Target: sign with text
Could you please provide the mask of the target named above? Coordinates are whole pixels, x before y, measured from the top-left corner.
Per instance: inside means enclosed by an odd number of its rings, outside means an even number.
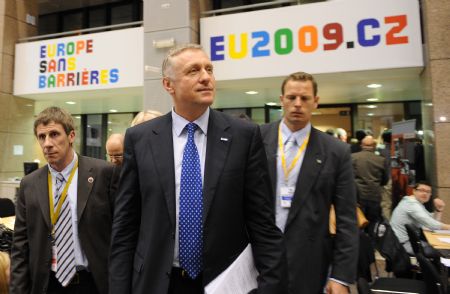
[[[395,68],[422,67],[423,63],[419,8],[418,0],[346,0],[300,5],[229,15],[201,18],[201,43],[213,61],[216,79],[221,80],[283,76],[298,71],[305,71],[311,73],[330,73]]]
[[[135,28],[70,37],[18,44],[16,46],[14,88],[14,95],[49,93],[74,91],[118,88],[143,86],[143,31],[142,27]]]

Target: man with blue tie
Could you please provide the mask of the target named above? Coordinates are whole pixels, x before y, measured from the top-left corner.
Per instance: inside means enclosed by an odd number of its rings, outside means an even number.
[[[63,109],[56,107],[49,107],[41,112],[37,117],[34,124],[34,132],[48,164],[24,177],[21,182],[16,205],[16,216],[12,248],[10,294],[108,294],[108,279],[107,274],[116,179],[114,166],[105,161],[79,155],[72,149],[75,138],[75,127],[71,115]]]
[[[124,160],[114,219],[110,265],[110,294],[179,293],[203,293],[203,288],[229,266],[250,243],[252,247],[255,264],[259,272],[257,293],[286,293],[286,265],[284,247],[281,231],[276,227],[270,192],[270,182],[261,137],[257,126],[210,109],[215,93],[215,82],[212,63],[200,46],[191,44],[172,49],[163,62],[163,86],[173,99],[174,107],[170,113],[129,129],[125,137]]]

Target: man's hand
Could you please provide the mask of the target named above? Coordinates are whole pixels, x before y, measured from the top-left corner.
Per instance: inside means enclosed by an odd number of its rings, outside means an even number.
[[[329,280],[326,286],[326,293],[329,294],[349,294],[349,288],[346,286],[335,281],[331,280]]]
[[[445,207],[445,203],[442,199],[438,198],[435,198],[433,202],[435,207],[438,212],[442,212],[443,211]]]

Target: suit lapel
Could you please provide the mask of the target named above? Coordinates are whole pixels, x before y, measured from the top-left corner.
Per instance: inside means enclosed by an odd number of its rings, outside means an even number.
[[[307,199],[312,193],[310,192],[325,162],[325,158],[316,128],[312,128],[308,144],[296,185],[295,194],[292,205],[290,209],[286,225],[286,230],[290,224],[299,212]]]
[[[35,184],[34,186],[38,196],[38,200],[41,210],[42,213],[49,230],[51,229],[50,213],[49,206],[49,201],[48,178],[48,165],[46,165],[46,166],[38,171],[39,172],[38,179]]]
[[[171,112],[170,112],[164,116],[162,120],[149,131],[149,135],[144,137],[150,138],[148,140],[148,144],[153,155],[153,159],[159,176],[159,180],[164,190],[164,196],[166,200],[169,215],[173,226],[175,226],[175,178],[174,161],[173,140],[172,121]]]
[[[215,194],[216,187],[228,155],[229,148],[232,142],[232,136],[228,129],[230,126],[228,122],[214,110],[211,110],[210,113],[208,125],[207,141],[207,145],[205,161],[204,180],[204,185],[203,192],[204,196],[203,223],[206,219]]]
[[[94,168],[91,166],[87,166],[87,162],[83,157],[78,155],[78,160],[79,164],[78,171],[77,196],[77,217],[79,221],[86,206],[87,201],[89,197],[96,179],[95,174]]]
[[[280,122],[271,124],[266,136],[264,139],[264,143],[267,156],[269,171],[272,187],[272,195],[276,196],[277,174],[277,162],[278,140],[278,129]]]

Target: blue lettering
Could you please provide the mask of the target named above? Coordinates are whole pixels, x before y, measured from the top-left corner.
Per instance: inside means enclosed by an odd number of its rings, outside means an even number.
[[[39,78],[39,88],[41,89],[46,87],[46,76],[44,75],[40,75]]]
[[[381,27],[378,21],[378,20],[371,18],[373,19],[364,19],[359,22],[357,26],[358,36],[358,41],[361,46],[366,47],[375,46],[380,43],[380,35],[374,34],[371,39],[366,36],[366,27],[377,28]]]
[[[214,37],[211,37],[210,41],[211,55],[211,60],[213,61],[224,60],[225,58],[223,53],[224,49],[224,45],[223,44],[224,40],[224,36],[218,36]],[[222,52],[222,54],[218,54],[221,52]]]
[[[117,69],[111,69],[110,72],[110,83],[115,83],[119,81],[119,70]]]
[[[253,46],[252,51],[252,55],[253,57],[257,57],[270,56],[270,50],[268,49],[260,49],[263,47],[268,45],[270,38],[269,34],[265,31],[259,31],[255,32],[252,32],[252,39],[261,39]]]

